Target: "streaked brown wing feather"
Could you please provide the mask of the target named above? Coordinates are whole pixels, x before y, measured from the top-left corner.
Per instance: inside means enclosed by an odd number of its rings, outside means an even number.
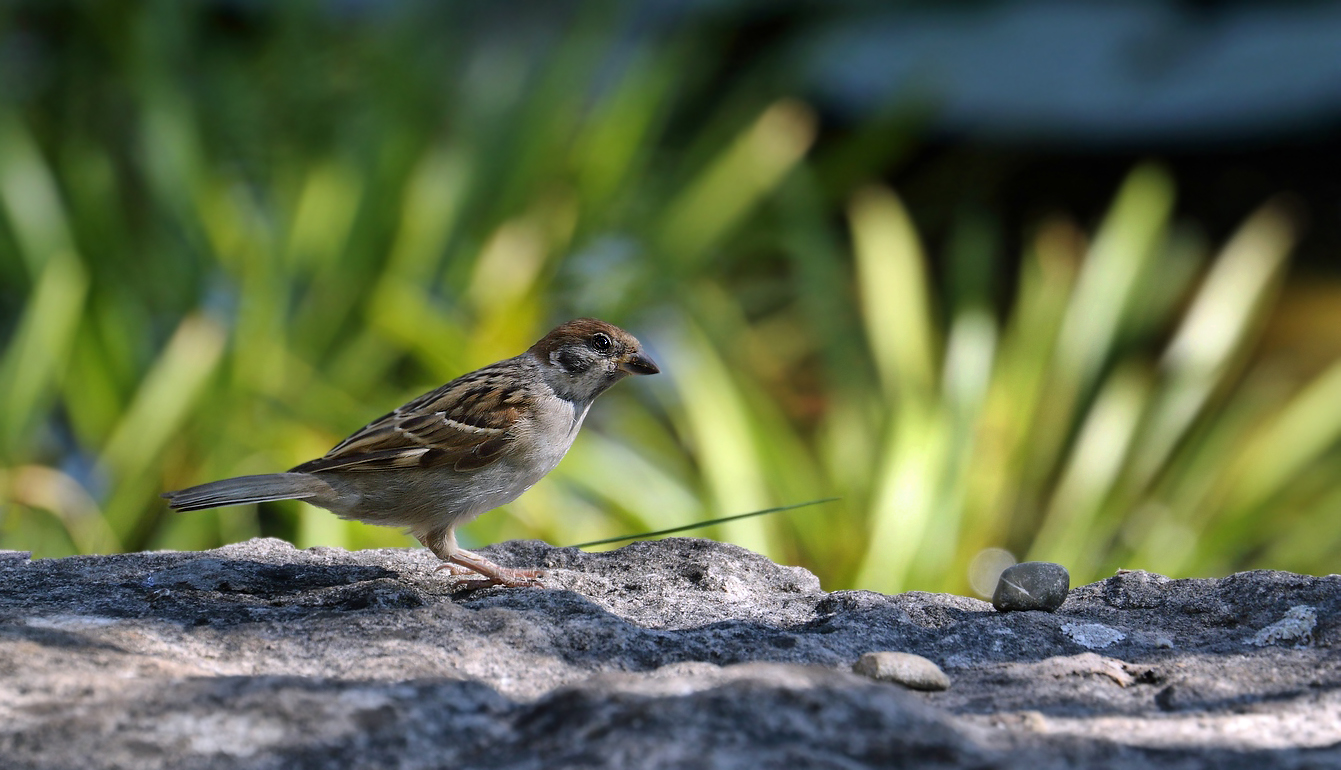
[[[510,361],[493,365],[464,376],[414,400],[357,431],[322,457],[293,468],[293,472],[348,471],[378,471],[422,467],[452,466],[459,470],[471,470],[489,465],[503,454],[514,437],[514,427],[524,415],[524,401],[515,387],[508,386],[517,378],[510,371]]]

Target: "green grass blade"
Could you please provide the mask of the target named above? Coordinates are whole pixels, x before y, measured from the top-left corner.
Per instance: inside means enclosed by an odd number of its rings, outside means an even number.
[[[1293,241],[1292,229],[1281,210],[1268,207],[1257,212],[1239,229],[1212,266],[1161,362],[1164,384],[1152,409],[1148,431],[1142,440],[1142,450],[1133,471],[1135,485],[1147,487],[1198,418],[1203,415],[1213,395],[1223,390],[1258,336],[1265,309],[1280,278]]]
[[[100,459],[106,471],[116,480],[115,493],[108,503],[106,515],[113,530],[126,543],[134,536],[144,503],[157,495],[160,476],[156,468],[166,448],[193,410],[201,408],[198,401],[206,391],[206,385],[215,374],[222,358],[225,336],[219,325],[200,317],[190,316],[183,320],[151,369],[147,372],[137,393],[104,448]]]
[[[23,455],[34,429],[47,417],[50,405],[55,399],[59,381],[68,363],[68,358],[83,313],[89,282],[86,272],[73,255],[66,253],[50,254],[24,310],[18,328],[0,358],[0,455],[9,459]]]
[[[740,222],[765,194],[773,190],[806,153],[815,138],[816,118],[809,108],[797,102],[783,101],[770,107],[671,202],[658,232],[658,244],[685,270],[702,265],[712,247]]]
[[[854,243],[859,299],[870,349],[887,396],[903,393],[924,397],[934,389],[937,341],[933,329],[930,286],[921,244],[906,211],[896,196],[886,189],[870,188],[853,199],[849,213]]]

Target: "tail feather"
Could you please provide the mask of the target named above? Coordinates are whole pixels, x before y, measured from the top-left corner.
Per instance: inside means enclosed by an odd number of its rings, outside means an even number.
[[[171,508],[178,511],[191,511],[226,506],[290,499],[309,499],[330,491],[329,485],[309,474],[301,473],[277,473],[236,477],[208,483],[181,490],[162,493]]]

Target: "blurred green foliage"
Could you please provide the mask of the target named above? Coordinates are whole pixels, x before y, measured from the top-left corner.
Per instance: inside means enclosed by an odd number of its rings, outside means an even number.
[[[897,109],[815,150],[816,116],[775,85],[776,61],[736,72],[725,59],[730,30],[685,22],[658,36],[636,35],[621,5],[589,4],[561,23],[511,26],[455,4],[167,3],[8,4],[5,8],[0,132],[0,546],[48,555],[150,548],[199,549],[267,532],[307,545],[410,545],[400,532],[350,523],[298,502],[171,515],[158,492],[230,475],[280,470],[320,454],[365,421],[462,372],[523,350],[553,323],[590,314],[627,326],[649,344],[666,375],[624,384],[602,399],[568,458],[542,485],[463,532],[467,544],[527,536],[563,545],[837,494],[837,503],[719,526],[705,533],[814,570],[829,588],[966,590],[974,558],[993,549],[1064,563],[1082,581],[1125,567],[1192,576],[1257,566],[1335,572],[1341,539],[1341,363],[1308,382],[1251,355],[1293,241],[1289,219],[1269,205],[1214,249],[1171,218],[1174,190],[1157,167],[1135,169],[1091,238],[1061,218],[1028,235],[1014,291],[994,291],[1007,242],[990,214],[966,207],[934,273],[897,194],[875,183],[914,138]]]

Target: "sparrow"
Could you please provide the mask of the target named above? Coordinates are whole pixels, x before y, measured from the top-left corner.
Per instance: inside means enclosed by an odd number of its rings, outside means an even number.
[[[627,375],[653,375],[660,371],[635,337],[614,325],[591,318],[579,318],[555,328],[523,353],[456,378],[361,428],[321,457],[295,466],[289,472],[235,477],[162,494],[173,510],[186,511],[295,498],[327,509],[343,518],[379,525],[404,527],[443,562],[461,587],[539,586],[541,571],[506,568],[457,545],[455,528],[490,510],[513,501],[558,465],[572,444],[594,399]]]

